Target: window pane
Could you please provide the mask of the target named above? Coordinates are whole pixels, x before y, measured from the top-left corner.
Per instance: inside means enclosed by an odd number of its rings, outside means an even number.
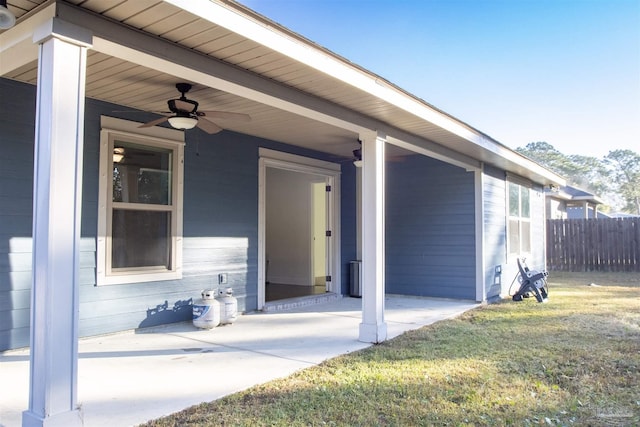
[[[519,190],[520,186],[513,183],[509,183],[509,216],[519,216]]]
[[[508,244],[510,254],[520,254],[520,241],[519,220],[509,220],[508,225]]]
[[[168,205],[172,203],[171,198],[171,181],[172,177],[171,162],[172,157],[171,150],[159,149],[115,141],[114,146],[114,152],[123,155],[118,163],[114,153],[113,170],[113,201],[118,202]]]
[[[530,218],[530,191],[529,189],[525,187],[521,187],[521,214],[520,216],[524,218]]]
[[[141,211],[114,209],[112,225],[112,268],[157,267],[171,268],[170,261],[170,212]]]
[[[531,226],[530,222],[526,221],[522,221],[520,224],[521,230],[521,245],[520,249],[522,253],[531,253],[531,232],[530,230]]]

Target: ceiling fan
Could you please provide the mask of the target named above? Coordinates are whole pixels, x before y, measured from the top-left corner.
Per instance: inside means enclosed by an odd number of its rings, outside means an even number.
[[[176,88],[181,94],[180,98],[168,100],[168,107],[170,111],[164,113],[168,115],[158,119],[151,121],[139,126],[141,128],[151,127],[162,123],[166,121],[174,128],[182,130],[191,129],[197,126],[204,131],[210,134],[214,134],[224,129],[212,121],[214,118],[247,122],[251,120],[250,116],[246,114],[221,111],[198,111],[198,102],[187,98],[186,94],[193,86],[188,83],[177,83]]]

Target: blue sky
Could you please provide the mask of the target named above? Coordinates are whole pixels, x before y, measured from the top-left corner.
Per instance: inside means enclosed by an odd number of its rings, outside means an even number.
[[[243,4],[359,65],[375,73],[512,148],[536,141],[547,141],[565,154],[580,154],[601,157],[613,149],[631,149],[640,153],[640,0],[238,0]]]

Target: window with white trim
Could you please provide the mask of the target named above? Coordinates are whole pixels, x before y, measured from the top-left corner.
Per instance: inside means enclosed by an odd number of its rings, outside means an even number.
[[[97,261],[97,285],[169,280],[181,278],[183,162],[184,144],[182,140],[169,138],[183,137],[181,131],[178,135],[171,130],[158,128],[142,133],[130,133],[131,122],[103,117],[103,128],[101,134],[99,207]],[[105,128],[105,122],[115,125],[114,129]]]
[[[531,252],[531,210],[530,206],[531,196],[530,187],[513,182],[508,182],[508,249],[509,255],[517,256],[523,254],[527,254]]]

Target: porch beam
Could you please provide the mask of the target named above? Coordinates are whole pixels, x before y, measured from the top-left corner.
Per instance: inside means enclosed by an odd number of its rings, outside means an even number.
[[[91,43],[92,35],[88,30],[53,18],[34,31],[33,41],[39,46],[34,162],[33,253],[31,307],[29,409],[23,413],[23,427],[82,426],[82,418],[77,402],[79,254],[81,206],[86,58],[86,52]]]
[[[370,132],[361,135],[363,168],[362,175],[362,321],[359,328],[359,341],[371,343],[377,343],[387,340],[387,326],[384,319],[385,298],[385,154],[386,135],[377,132]]]
[[[50,20],[55,16],[56,5],[50,2],[38,10],[32,11],[30,16],[26,17],[21,17],[19,24],[5,31],[0,34],[0,76],[3,76],[38,59],[38,44],[34,44],[33,37],[34,31]]]
[[[473,171],[481,169],[481,162],[463,154],[451,150],[441,145],[410,135],[403,135],[402,140],[392,136],[387,136],[387,142],[391,144],[422,155],[436,159],[455,166],[463,168],[468,171]]]

